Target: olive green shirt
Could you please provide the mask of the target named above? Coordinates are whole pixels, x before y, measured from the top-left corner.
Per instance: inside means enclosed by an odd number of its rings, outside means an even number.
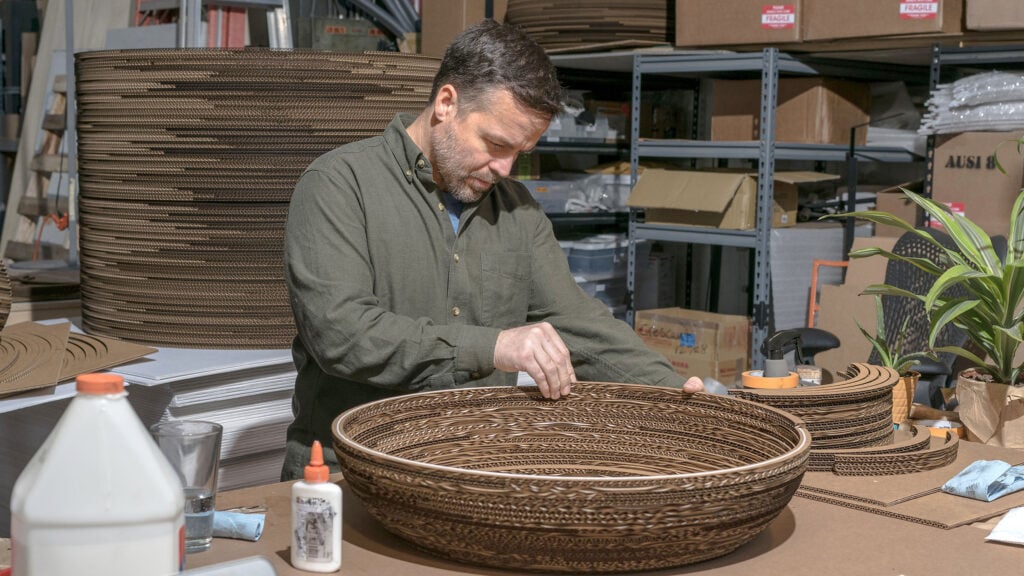
[[[286,279],[298,332],[292,350],[298,373],[294,398],[295,420],[289,429],[289,440],[308,445],[315,439],[331,446],[331,421],[346,409],[369,401],[410,392],[465,386],[515,385],[517,374],[496,371],[492,363],[496,339],[500,330],[546,320],[553,325],[568,346],[578,379],[681,386],[685,379],[675,373],[663,357],[647,349],[627,324],[614,318],[603,303],[584,294],[574,281],[549,220],[524,186],[512,179],[501,180],[477,203],[464,206],[456,235],[428,161],[404,130],[414,117],[397,115],[382,135],[342,146],[316,159],[301,176],[291,201],[285,240]]]

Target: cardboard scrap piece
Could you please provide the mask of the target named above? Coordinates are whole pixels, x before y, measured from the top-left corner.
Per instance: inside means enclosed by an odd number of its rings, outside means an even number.
[[[990,502],[985,502],[941,492],[941,485],[977,460],[1004,460],[1015,464],[1024,463],[1024,451],[997,447],[972,442],[960,442],[956,461],[950,465],[927,471],[895,476],[837,476],[828,472],[807,472],[796,495],[809,499],[945,529],[949,529],[993,518],[1024,504],[1024,492],[1017,492]]]
[[[945,529],[950,529],[999,516],[1014,508],[1024,506],[1024,492],[1018,492],[991,502],[985,502],[938,491],[891,506],[875,506],[862,501],[847,500],[798,489],[797,496],[828,503]]]
[[[79,374],[98,371],[132,361],[156,352],[156,348],[122,341],[112,338],[71,332],[71,324],[66,322],[52,325],[29,322],[23,322],[5,328],[0,334],[0,397],[53,386],[60,382],[71,380]]]
[[[94,372],[123,364],[141,358],[158,351],[157,348],[123,341],[112,338],[78,333],[71,333],[66,346],[63,365],[60,374],[59,381],[63,382],[72,379],[80,374]]]
[[[0,396],[51,386],[57,384],[63,360],[63,355],[70,332],[71,323],[48,325],[25,322],[6,327],[0,333]]]
[[[839,476],[829,472],[806,472],[799,490],[882,507],[891,506],[938,492],[943,484],[976,460],[1003,460],[1014,465],[1024,463],[1024,451],[990,446],[974,442],[960,441],[956,459],[952,464],[931,470],[907,474],[884,476]]]

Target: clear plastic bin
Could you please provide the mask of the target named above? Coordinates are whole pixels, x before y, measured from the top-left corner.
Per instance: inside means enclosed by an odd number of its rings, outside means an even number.
[[[587,280],[598,280],[616,277],[625,277],[626,273],[628,252],[628,244],[624,235],[610,234],[603,234],[575,241],[569,254],[568,259],[570,270],[574,276],[579,276]]]
[[[591,281],[576,276],[577,283],[584,292],[590,296],[596,298],[604,303],[611,308],[614,308],[625,304],[626,288],[626,279],[623,277],[613,278],[605,280]]]

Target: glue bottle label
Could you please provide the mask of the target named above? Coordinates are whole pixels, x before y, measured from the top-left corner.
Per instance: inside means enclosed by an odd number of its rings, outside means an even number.
[[[333,562],[333,525],[334,517],[337,513],[331,506],[327,499],[316,497],[306,497],[296,496],[294,505],[295,515],[295,538],[298,548],[298,556],[312,562]]]

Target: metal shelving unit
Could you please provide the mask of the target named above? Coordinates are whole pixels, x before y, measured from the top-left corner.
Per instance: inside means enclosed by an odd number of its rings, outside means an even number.
[[[765,48],[761,52],[745,53],[637,52],[633,55],[632,78],[632,128],[630,154],[632,181],[636,182],[639,159],[643,157],[748,159],[756,161],[758,175],[756,229],[751,231],[727,230],[644,223],[639,220],[639,211],[631,210],[629,220],[630,249],[627,282],[630,304],[627,320],[633,321],[632,299],[636,278],[636,240],[642,239],[752,248],[754,252],[751,360],[752,367],[760,368],[764,362],[761,347],[768,334],[770,308],[770,279],[769,256],[775,165],[776,160],[908,162],[916,159],[910,152],[897,148],[856,147],[851,158],[849,147],[839,146],[775,143],[775,113],[780,75],[837,75],[845,78],[883,80],[921,77],[927,72],[918,67],[894,64],[881,66],[876,63],[813,58],[799,59],[773,48]],[[651,74],[687,78],[761,76],[760,140],[753,142],[730,142],[687,140],[640,140],[639,123],[642,80]]]
[[[988,71],[991,67],[1010,66],[1019,67],[1024,65],[1024,45],[1010,45],[959,47],[943,46],[935,43],[932,48],[929,72],[929,91],[933,93],[942,80],[944,66],[947,71],[951,68],[961,70],[981,66],[976,72]],[[934,167],[935,135],[930,135],[927,140],[926,169],[924,193],[927,197],[931,197],[934,183]]]

